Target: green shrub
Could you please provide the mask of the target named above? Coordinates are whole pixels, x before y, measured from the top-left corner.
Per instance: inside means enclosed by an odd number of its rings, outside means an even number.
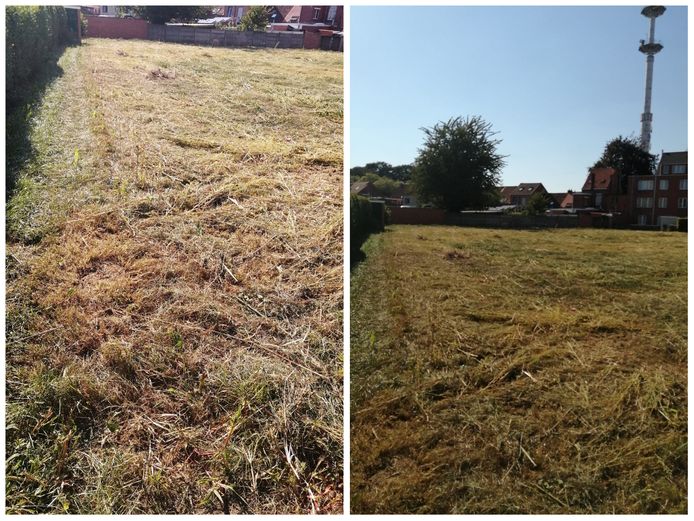
[[[6,11],[6,99],[8,108],[21,102],[34,79],[42,73],[57,50],[67,41],[68,35],[67,13],[64,8],[57,6],[7,6]]]
[[[350,201],[350,250],[353,255],[358,254],[361,247],[371,233],[382,231],[384,226],[385,212],[383,203],[371,202],[367,198],[356,195],[352,195]]]

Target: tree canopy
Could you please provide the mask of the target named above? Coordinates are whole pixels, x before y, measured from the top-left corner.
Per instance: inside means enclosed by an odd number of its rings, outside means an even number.
[[[464,118],[456,117],[437,124],[430,128],[423,128],[425,135],[425,141],[415,161],[413,176],[413,184],[421,200],[450,211],[458,211],[466,208],[479,209],[486,207],[492,202],[496,194],[496,186],[499,182],[501,170],[505,164],[505,156],[498,153],[497,148],[502,141],[493,137],[498,133],[492,131],[492,125],[478,116]]]
[[[269,17],[267,7],[263,6],[257,5],[251,7],[243,16],[240,21],[238,27],[239,30],[250,31],[264,31],[268,23]]]
[[[411,179],[411,175],[413,167],[411,164],[406,164],[395,166],[385,162],[380,161],[369,163],[363,166],[357,166],[350,169],[350,177],[355,178],[361,178],[370,173],[396,181],[403,182],[407,182]]]
[[[528,215],[543,215],[549,207],[549,201],[547,196],[543,193],[537,192],[529,198],[525,208],[525,213]]]
[[[207,18],[211,15],[212,9],[208,6],[191,6],[177,5],[171,6],[156,5],[152,6],[127,6],[127,8],[138,16],[155,24],[162,24],[173,21],[182,22],[194,21],[201,18]]]
[[[621,175],[645,175],[652,174],[655,170],[656,160],[656,156],[642,149],[638,140],[634,137],[627,137],[619,136],[606,144],[603,154],[592,167],[611,167],[618,171]]]

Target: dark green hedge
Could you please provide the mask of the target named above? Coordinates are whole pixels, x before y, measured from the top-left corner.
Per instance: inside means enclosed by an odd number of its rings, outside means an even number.
[[[41,75],[59,48],[67,42],[69,34],[66,10],[62,7],[56,6],[7,6],[6,11],[6,100],[8,108],[22,101],[25,97],[25,91],[30,87],[33,80]]]
[[[370,202],[367,198],[355,195],[351,195],[350,204],[350,249],[352,256],[358,254],[362,245],[371,233],[380,232],[384,229],[385,208],[383,203]]]

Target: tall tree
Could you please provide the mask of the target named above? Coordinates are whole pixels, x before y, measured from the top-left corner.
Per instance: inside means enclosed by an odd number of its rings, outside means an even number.
[[[154,6],[127,6],[134,14],[154,24],[162,24],[173,21],[182,22],[194,21],[201,18],[208,18],[213,10],[208,6],[186,6],[180,5],[172,6],[156,5]]]
[[[641,148],[639,140],[634,137],[624,137],[620,135],[606,144],[605,148],[601,157],[593,166],[593,168],[604,167],[611,167],[616,170],[620,178],[623,191],[626,191],[628,175],[646,175],[653,174],[655,170],[657,157]]]
[[[498,153],[497,148],[502,141],[494,138],[497,133],[492,130],[492,125],[478,116],[464,118],[456,117],[437,124],[430,128],[423,128],[425,135],[425,141],[416,158],[413,176],[414,187],[421,200],[450,211],[458,211],[466,208],[479,209],[486,207],[493,201],[500,178],[501,170],[505,164],[504,156]]]

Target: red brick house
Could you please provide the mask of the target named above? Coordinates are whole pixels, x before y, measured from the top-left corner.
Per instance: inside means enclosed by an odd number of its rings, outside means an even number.
[[[520,206],[526,206],[529,198],[537,193],[545,194],[544,195],[549,198],[548,193],[542,183],[522,183],[516,186],[509,186],[501,187],[500,191],[502,204],[506,204]]]
[[[567,194],[562,192],[563,193],[548,193],[549,208],[551,209],[556,208],[560,208],[562,203],[565,198]]]
[[[233,25],[237,25],[243,16],[252,6],[235,6],[222,6],[220,16],[231,18]]]
[[[615,169],[611,167],[599,167],[597,168],[591,168],[582,188],[582,193],[588,194],[587,203],[587,207],[610,211],[615,211],[620,208],[624,208],[624,202],[619,199],[622,193],[619,175]]]
[[[308,25],[321,24],[328,28],[340,31],[343,27],[344,10],[344,6],[310,6],[301,5],[297,6],[268,6],[269,14],[269,23],[274,24],[279,24],[280,27],[273,27],[273,30],[287,30],[284,24],[297,24]],[[220,16],[231,18],[234,25],[238,24],[242,17],[253,6],[237,6],[223,6],[215,8],[215,12]]]
[[[631,224],[644,225],[659,225],[662,221],[661,217],[687,217],[688,200],[687,191],[688,167],[688,152],[677,152],[663,153],[655,175],[630,176],[628,180],[629,210]]]
[[[323,24],[336,30],[342,30],[343,26],[344,10],[344,6],[328,6],[324,5],[318,6],[311,6],[304,5],[300,6],[275,6],[274,8],[280,15],[282,19],[275,19],[274,23],[303,24]]]
[[[360,181],[352,184],[350,188],[350,193],[366,197],[372,197],[376,196],[376,191],[374,185],[369,181]]]

